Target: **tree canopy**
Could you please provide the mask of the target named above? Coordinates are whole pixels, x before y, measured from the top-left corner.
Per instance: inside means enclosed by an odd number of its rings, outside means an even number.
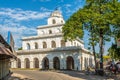
[[[119,16],[120,10],[120,2],[117,0],[86,0],[86,2],[85,6],[81,9],[80,9],[76,12],[67,20],[65,26],[64,24],[63,30],[65,41],[66,39],[71,40],[73,40],[77,38],[78,36],[78,38],[82,38],[84,34],[84,30],[88,30],[86,31],[90,32],[91,36],[90,41],[91,39],[93,43],[89,42],[93,45],[94,44],[95,46],[95,42],[99,43],[100,48],[100,52],[99,52],[101,60],[101,64],[100,68],[103,68],[103,52],[104,54],[103,49],[104,47],[103,46],[105,41],[110,41],[110,39],[113,33],[114,33],[114,34],[119,35],[120,30],[119,26],[120,26],[119,20],[120,22],[120,14]],[[116,33],[113,32],[118,32]]]

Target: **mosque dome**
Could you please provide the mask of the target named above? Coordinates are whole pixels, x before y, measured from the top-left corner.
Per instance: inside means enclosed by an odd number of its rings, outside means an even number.
[[[61,13],[61,12],[57,9],[51,13],[50,17],[63,17]]]

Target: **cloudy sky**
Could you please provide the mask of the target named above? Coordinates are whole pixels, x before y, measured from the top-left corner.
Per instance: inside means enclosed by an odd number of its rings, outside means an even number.
[[[0,34],[2,34],[6,39],[7,35],[7,32],[10,31],[12,32],[15,42],[15,48],[17,48],[21,47],[21,38],[25,36],[31,36],[36,35],[36,30],[37,26],[42,25],[48,24],[47,23],[47,18],[49,17],[50,13],[56,9],[56,7],[59,8],[59,9],[63,15],[65,20],[67,20],[70,16],[71,15],[80,8],[82,8],[84,6],[85,2],[85,0],[0,0]],[[85,45],[86,49],[88,47],[87,44],[88,41],[86,37],[84,40],[86,42]],[[106,51],[109,46],[111,44],[107,43],[108,46],[106,46],[105,51]],[[85,38],[87,35],[86,33]]]

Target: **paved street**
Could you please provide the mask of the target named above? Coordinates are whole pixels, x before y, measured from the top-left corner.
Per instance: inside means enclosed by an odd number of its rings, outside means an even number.
[[[24,80],[106,80],[105,77],[98,76],[94,75],[85,75],[85,74],[81,72],[71,71],[40,71],[26,70],[15,70],[12,72],[22,75],[24,75]],[[112,80],[114,79],[109,79]],[[28,78],[30,79],[27,79]]]

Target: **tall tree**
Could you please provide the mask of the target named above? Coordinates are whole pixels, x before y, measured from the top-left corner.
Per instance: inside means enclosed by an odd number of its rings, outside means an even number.
[[[96,34],[97,38],[99,38],[99,42],[100,52],[99,52],[101,60],[100,58],[100,68],[103,69],[103,47],[104,41],[109,40],[111,36],[111,25],[116,24],[116,21],[119,19],[114,19],[115,17],[114,18],[115,14],[115,11],[114,11],[117,7],[113,6],[119,3],[118,0],[86,0],[86,5],[81,9],[80,9],[70,17],[66,23],[63,28],[63,31],[65,39],[75,39],[77,37],[82,37],[83,35],[83,28],[94,34],[90,34],[92,39],[92,35],[95,34]]]

